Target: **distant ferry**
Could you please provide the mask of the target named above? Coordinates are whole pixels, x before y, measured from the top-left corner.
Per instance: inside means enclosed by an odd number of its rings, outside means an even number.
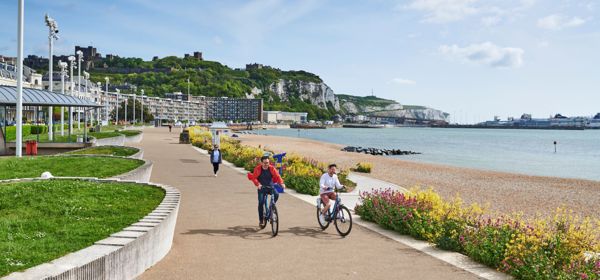
[[[384,128],[387,127],[383,124],[345,124],[341,127],[348,128]]]
[[[600,129],[600,112],[594,118],[586,117],[567,117],[560,114],[557,114],[553,117],[545,119],[537,118],[532,118],[530,114],[523,114],[520,119],[509,118],[505,121],[500,120],[497,116],[493,121],[488,121],[472,125],[441,125],[436,127],[465,128],[487,128],[510,129],[550,129],[573,130],[596,129]]]

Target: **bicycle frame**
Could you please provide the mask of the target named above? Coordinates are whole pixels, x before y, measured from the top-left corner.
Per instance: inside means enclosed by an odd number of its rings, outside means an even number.
[[[330,207],[333,207],[333,210],[328,214],[331,221],[336,217],[339,211],[341,203],[341,198],[339,197],[339,193],[336,192],[336,199],[333,206]],[[328,211],[329,213],[329,210]]]
[[[271,192],[265,195],[267,196],[264,201],[264,205],[266,213],[266,217],[265,217],[267,220],[271,220],[271,213],[272,205],[274,205],[275,204],[272,191],[273,192],[277,190],[273,189],[275,188],[265,187],[271,190]],[[263,188],[265,188],[264,185]]]

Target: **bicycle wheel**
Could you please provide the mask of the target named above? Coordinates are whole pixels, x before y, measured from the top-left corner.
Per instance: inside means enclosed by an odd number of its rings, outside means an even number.
[[[321,205],[319,205],[316,212],[317,218],[318,223],[321,229],[323,230],[327,229],[330,223],[329,221],[321,220],[321,213],[322,209]]]
[[[271,211],[271,220],[272,236],[276,236],[278,234],[279,224],[279,218],[277,209],[275,205],[273,203]]]
[[[350,232],[352,228],[352,217],[349,210],[343,205],[341,205],[338,210],[338,213],[336,213],[335,222],[335,226],[337,231],[340,235],[344,237],[347,236]]]

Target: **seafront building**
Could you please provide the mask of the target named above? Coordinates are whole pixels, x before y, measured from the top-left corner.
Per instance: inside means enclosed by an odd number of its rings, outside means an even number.
[[[303,123],[308,121],[308,113],[304,112],[294,112],[272,111],[264,111],[262,119],[266,123]]]
[[[72,84],[69,77],[65,77],[64,90],[65,94],[74,96],[103,106],[89,114],[92,120],[98,119],[103,120],[116,108],[117,104],[122,103],[127,99],[131,101],[136,100],[141,102],[153,116],[155,120],[172,121],[188,120],[193,122],[218,120],[225,121],[236,121],[245,122],[262,121],[263,113],[263,99],[258,99],[194,96],[189,96],[178,92],[165,94],[166,97],[153,97],[122,93],[117,91],[107,92],[102,86],[91,81],[85,77],[74,76]],[[28,67],[24,67],[24,88],[47,89],[52,81],[54,91],[59,93],[63,91],[63,85],[60,74],[55,72],[53,77],[43,76]],[[16,86],[16,71],[14,66],[7,63],[0,62],[0,85]],[[34,119],[33,114],[34,108],[24,108],[24,116],[30,120]],[[74,108],[74,113],[83,119],[84,110],[80,108]]]

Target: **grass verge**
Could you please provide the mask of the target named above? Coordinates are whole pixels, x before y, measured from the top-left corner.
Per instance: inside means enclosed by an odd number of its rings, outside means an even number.
[[[139,152],[139,149],[131,147],[119,146],[99,146],[95,147],[92,147],[75,151],[67,152],[67,154],[88,155],[103,155],[116,156],[127,157],[135,154]]]
[[[159,205],[165,195],[162,189],[130,183],[103,183],[75,180],[47,180],[42,181],[0,184],[0,265],[0,276],[29,268],[92,245],[96,241],[103,239],[137,221],[146,215]]]
[[[92,177],[105,178],[114,176],[128,172],[144,164],[142,160],[112,157],[94,157],[72,156],[41,156],[37,157],[28,157],[18,158],[12,157],[0,158],[0,179],[31,178],[39,177],[43,172],[48,171],[55,176]]]

